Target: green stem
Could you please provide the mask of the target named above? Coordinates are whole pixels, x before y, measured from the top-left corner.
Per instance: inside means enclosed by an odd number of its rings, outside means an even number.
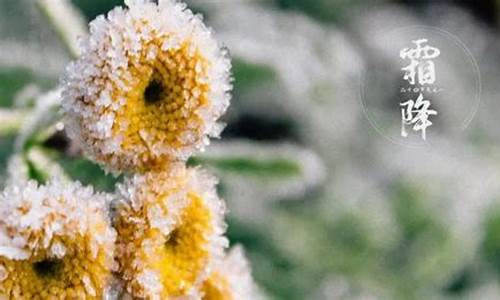
[[[47,181],[52,177],[55,177],[69,180],[68,176],[60,165],[49,157],[46,152],[42,149],[38,147],[31,147],[25,155],[25,160],[27,164],[30,179],[34,179],[43,184]]]
[[[0,109],[0,136],[9,134],[14,133],[20,129],[24,121],[28,115],[28,111],[23,109]]]
[[[84,36],[88,33],[85,19],[78,10],[78,9],[73,6],[69,0],[36,0],[37,5],[42,13],[48,20],[57,33],[69,52],[74,57],[78,57],[79,53],[78,40],[79,37]]]

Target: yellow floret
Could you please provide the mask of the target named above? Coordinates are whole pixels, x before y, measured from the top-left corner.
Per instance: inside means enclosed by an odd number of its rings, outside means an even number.
[[[104,195],[94,194],[91,189],[82,187],[77,183],[50,182],[45,186],[37,186],[33,181],[24,185],[8,187],[1,196],[0,219],[0,295],[9,299],[103,299],[113,278],[115,233],[110,224]]]
[[[27,260],[13,260],[0,257],[0,266],[7,274],[5,279],[0,284],[0,294],[7,295],[12,299],[101,299],[111,276],[111,271],[104,251],[111,251],[111,249],[100,249],[95,257],[91,252],[87,241],[89,237],[82,236],[70,239],[62,237],[54,239],[54,243],[61,243],[67,249],[64,257],[55,257],[45,250],[39,251]]]
[[[198,169],[184,169],[180,165],[178,173],[155,173],[135,177],[135,183],[129,183],[121,190],[132,191],[128,198],[132,200],[117,205],[116,227],[118,232],[118,251],[117,258],[120,264],[120,270],[128,291],[135,297],[145,297],[149,299],[168,299],[193,293],[205,278],[209,268],[215,259],[221,255],[226,242],[222,235],[224,229],[222,219],[224,210],[223,203],[216,197],[213,178]]]
[[[216,122],[229,105],[230,77],[230,61],[225,50],[218,45],[201,19],[175,0],[165,0],[158,3],[127,1],[128,9],[116,8],[105,17],[99,17],[90,24],[91,34],[83,43],[82,56],[70,65],[63,80],[64,85],[62,103],[68,134],[79,143],[88,155],[109,170],[142,172],[161,169],[172,161],[184,160],[207,144],[209,137],[218,135],[222,127]]]
[[[230,286],[225,277],[221,274],[217,272],[213,272],[205,282],[204,282],[201,290],[203,295],[202,300],[237,300],[233,296]]]
[[[122,109],[116,113],[115,121],[113,125],[113,135],[123,135],[121,147],[124,152],[138,152],[138,170],[150,169],[162,167],[169,161],[176,158],[176,152],[199,143],[203,135],[202,129],[204,120],[199,116],[199,110],[209,105],[208,99],[209,87],[207,83],[203,81],[207,68],[208,62],[200,55],[199,51],[192,53],[189,42],[185,42],[181,47],[162,52],[157,42],[144,48],[149,49],[155,49],[158,53],[156,58],[151,61],[146,58],[147,54],[143,52],[142,56],[130,63],[129,72],[134,75],[130,80],[130,91],[126,92],[117,87],[113,92],[113,98],[117,99],[124,98],[126,103]],[[97,159],[106,161],[111,160],[114,154],[109,154]],[[151,150],[155,148],[169,149],[163,153],[157,153]]]
[[[250,267],[245,257],[241,246],[236,246],[231,249],[222,260],[217,263],[209,276],[204,282],[200,289],[201,300],[257,300],[262,299],[262,296],[252,279]]]

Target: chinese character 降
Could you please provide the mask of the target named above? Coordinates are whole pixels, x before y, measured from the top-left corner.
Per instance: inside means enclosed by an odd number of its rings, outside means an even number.
[[[401,134],[404,138],[408,136],[405,126],[408,125],[413,125],[412,129],[415,131],[421,131],[422,140],[426,140],[426,128],[434,124],[428,119],[430,115],[437,115],[437,111],[430,109],[429,108],[431,104],[429,100],[425,100],[421,92],[415,102],[411,99],[405,102],[401,103],[400,102],[402,118],[401,129]]]

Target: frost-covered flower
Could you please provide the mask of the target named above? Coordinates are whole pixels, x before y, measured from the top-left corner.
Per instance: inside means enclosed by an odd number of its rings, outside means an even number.
[[[64,79],[63,105],[69,135],[81,143],[87,154],[110,170],[117,171],[129,170],[138,171],[150,170],[173,160],[183,160],[208,143],[208,138],[219,134],[223,127],[215,121],[226,111],[230,97],[230,61],[226,50],[219,46],[199,15],[194,15],[185,5],[174,0],[159,0],[157,4],[142,0],[125,1],[127,8],[118,7],[109,12],[107,17],[100,16],[90,23],[90,36],[82,42],[82,56],[69,66]]]
[[[18,185],[10,184],[0,195],[0,258],[0,298],[17,299],[101,299],[107,292],[112,278],[112,271],[115,267],[114,252],[116,233],[110,225],[107,207],[108,196],[101,194],[95,194],[91,188],[83,187],[78,183],[64,183],[56,181],[40,186],[30,181]]]
[[[241,246],[234,246],[219,264],[217,264],[214,270],[203,284],[201,290],[201,299],[206,300],[257,300],[262,298],[258,289],[253,280],[250,267]]]
[[[148,299],[166,299],[191,295],[195,293],[208,274],[213,263],[220,259],[227,244],[226,238],[222,236],[225,230],[223,219],[225,208],[224,203],[217,196],[215,188],[216,180],[204,171],[197,168],[188,169],[182,164],[175,164],[168,172],[148,173],[128,179],[118,188],[122,199],[116,205],[115,227],[118,231],[117,250],[117,259],[120,265],[120,275],[125,282],[126,290],[135,297],[144,297]]]

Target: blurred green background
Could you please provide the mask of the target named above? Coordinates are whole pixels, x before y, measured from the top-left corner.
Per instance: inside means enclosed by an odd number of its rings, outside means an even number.
[[[265,1],[193,0],[187,2],[195,12],[200,12],[233,55],[234,90],[232,104],[224,121],[228,124],[222,137],[201,154],[190,160],[190,164],[206,166],[220,177],[220,193],[228,201],[228,235],[232,244],[243,243],[251,261],[255,280],[269,299],[500,299],[500,184],[498,106],[500,67],[498,5],[497,1],[423,1],[269,0]],[[483,80],[482,105],[470,127],[460,139],[448,141],[445,135],[435,148],[414,149],[391,143],[376,133],[363,114],[359,100],[359,74],[376,56],[370,46],[370,27],[399,25],[413,23],[437,26],[454,33],[468,46],[478,62]],[[32,135],[27,120],[15,116],[31,113],[40,118],[49,113],[37,104],[43,94],[57,85],[58,79],[71,56],[34,1],[0,0],[0,121],[5,124],[0,131],[0,169],[6,171],[9,157],[19,150],[30,163],[30,176],[43,181],[46,176],[36,165],[58,163],[72,177],[101,190],[112,191],[117,178],[105,174],[96,166],[80,156],[61,131],[55,130]],[[118,0],[72,0],[87,21],[123,3]],[[19,146],[19,134],[30,138]],[[1,183],[8,179],[5,171]]]

